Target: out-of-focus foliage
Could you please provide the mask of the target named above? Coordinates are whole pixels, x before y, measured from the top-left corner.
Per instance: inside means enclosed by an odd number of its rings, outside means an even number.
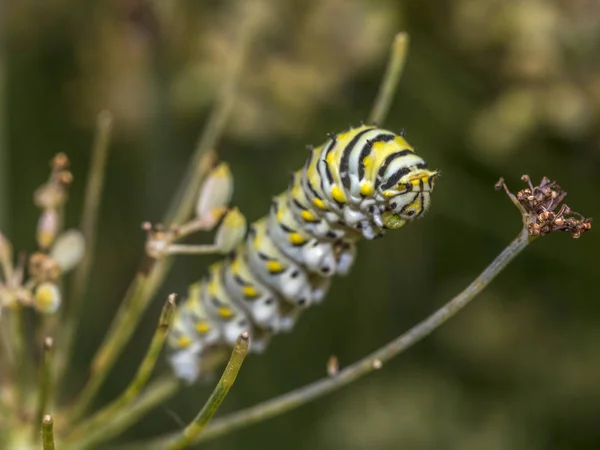
[[[293,334],[276,338],[265,356],[248,358],[223,408],[232,410],[281,393],[324,375],[329,355],[336,354],[342,367],[405,330],[465,286],[503,247],[521,227],[517,213],[493,187],[500,175],[513,182],[523,173],[558,178],[574,200],[569,206],[598,217],[600,68],[598,57],[600,14],[597,2],[581,0],[468,1],[272,0],[264,12],[270,20],[254,44],[226,138],[218,150],[231,168],[236,186],[233,201],[251,221],[266,213],[271,197],[285,187],[289,172],[304,163],[306,144],[321,144],[326,132],[338,131],[367,117],[394,33],[403,28],[412,36],[408,65],[386,126],[396,131],[405,128],[409,142],[442,174],[434,193],[431,212],[422,220],[379,241],[362,243],[352,277],[337,280],[325,304],[304,314]],[[158,220],[186,165],[197,135],[223,77],[244,2],[153,1],[78,2],[71,0],[40,2],[21,0],[4,5],[0,70],[5,69],[0,130],[0,162],[7,160],[0,199],[11,198],[9,215],[0,213],[0,228],[18,248],[35,248],[30,239],[37,219],[30,207],[32,190],[47,171],[47,161],[60,150],[70,153],[74,178],[69,205],[81,202],[93,123],[98,110],[108,108],[115,114],[115,141],[106,184],[106,201],[101,213],[100,244],[82,330],[69,372],[74,392],[84,380],[90,358],[97,347],[143,253],[142,220]],[[599,449],[600,387],[598,241],[592,232],[583,244],[560,234],[537,243],[507,269],[475,304],[418,347],[363,381],[299,410],[210,443],[203,448],[372,449]],[[210,386],[189,388],[126,435],[129,439],[180,428],[178,418],[191,419],[208,394]],[[127,350],[102,393],[102,402],[112,398],[126,385],[148,344],[164,295],[158,296],[145,324]],[[209,258],[180,258],[163,292],[181,292],[204,273]],[[65,219],[68,225],[76,223],[80,213],[70,208]]]

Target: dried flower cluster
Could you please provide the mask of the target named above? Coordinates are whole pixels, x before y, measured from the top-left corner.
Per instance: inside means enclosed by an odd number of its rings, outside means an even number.
[[[543,177],[539,185],[533,186],[529,176],[525,174],[521,178],[522,182],[528,183],[528,187],[517,192],[516,196],[509,191],[502,177],[496,185],[496,189],[504,189],[514,203],[522,210],[524,223],[531,237],[536,237],[546,235],[558,231],[570,232],[574,238],[578,238],[585,232],[591,230],[592,218],[586,218],[582,215],[571,210],[567,205],[562,203],[567,194],[555,181]]]

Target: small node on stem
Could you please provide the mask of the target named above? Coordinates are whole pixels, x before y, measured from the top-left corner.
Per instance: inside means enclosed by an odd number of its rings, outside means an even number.
[[[372,366],[374,370],[378,370],[382,368],[383,364],[381,360],[379,359],[374,359],[372,362]]]
[[[331,377],[338,375],[339,371],[339,362],[337,356],[333,355],[331,355],[328,360],[327,363],[327,374]]]

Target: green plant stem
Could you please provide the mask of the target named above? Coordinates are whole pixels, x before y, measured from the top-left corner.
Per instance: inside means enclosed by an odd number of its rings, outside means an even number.
[[[191,423],[177,436],[168,444],[164,448],[171,450],[181,450],[185,448],[197,439],[209,423],[227,395],[231,387],[234,383],[248,351],[249,341],[248,333],[243,333],[238,339],[223,373],[217,385],[201,410]]]
[[[97,235],[97,227],[100,205],[102,197],[107,163],[113,126],[113,115],[108,111],[102,111],[97,117],[96,134],[92,148],[90,166],[88,175],[80,227],[85,239],[86,247],[84,257],[74,272],[69,299],[64,311],[64,317],[61,322],[61,331],[58,337],[59,341],[58,352],[56,356],[56,379],[60,380],[65,371],[72,351],[81,308],[85,298],[95,254]]]
[[[28,387],[30,379],[31,362],[27,350],[27,344],[25,336],[23,311],[23,307],[19,304],[16,304],[11,311],[10,322],[10,341],[12,345],[12,353],[14,356],[13,379],[15,382],[16,403],[21,413],[25,405],[27,398]]]
[[[43,450],[55,450],[54,440],[53,423],[53,418],[49,415],[45,415],[41,423],[42,429],[41,433],[42,437]]]
[[[235,430],[267,419],[282,414],[339,389],[380,368],[382,364],[390,360],[414,345],[433,332],[466,306],[530,243],[528,231],[524,228],[519,235],[504,249],[484,271],[459,294],[427,318],[381,348],[341,371],[334,377],[328,377],[278,397],[214,421],[203,433],[191,442],[196,443],[220,436]],[[138,444],[132,444],[122,448],[129,450],[163,450],[175,437],[171,434]]]
[[[380,125],[385,121],[394,97],[395,92],[405,66],[407,56],[409,40],[408,33],[401,32],[396,35],[392,45],[385,74],[381,84],[380,85],[378,94],[369,117],[369,123],[374,123]]]
[[[136,275],[121,305],[105,339],[92,361],[90,378],[72,408],[68,422],[73,423],[79,419],[87,409],[126,344],[130,339],[150,300],[166,276],[172,264],[172,258],[165,258],[158,261],[147,261]],[[195,151],[186,176],[165,217],[165,223],[182,222],[191,216],[198,191],[209,167],[206,161],[210,151],[214,148],[223,130],[233,108],[237,87],[247,56],[249,46],[260,22],[255,14],[249,14],[242,23],[239,50],[230,70],[214,109],[202,134]]]
[[[102,440],[106,441],[117,436],[139,420],[145,414],[159,405],[162,405],[180,389],[180,382],[172,376],[164,376],[150,383],[145,391],[140,395],[138,399],[126,408],[119,410],[115,416],[109,421],[100,425],[98,432],[102,434]],[[92,443],[88,441],[88,437],[85,436],[77,442],[77,450],[97,448]]]
[[[156,331],[150,345],[145,357],[139,367],[136,375],[122,394],[112,402],[72,431],[66,440],[67,443],[73,442],[77,443],[78,440],[84,438],[87,445],[96,445],[100,443],[104,440],[105,436],[101,428],[102,424],[110,422],[119,412],[128,408],[130,404],[135,401],[146,384],[155,366],[169,331],[176,307],[175,301],[175,297],[172,293],[169,297],[163,308]]]
[[[44,340],[42,360],[42,363],[39,369],[38,382],[38,394],[34,427],[34,436],[36,441],[38,438],[39,424],[43,423],[44,415],[48,413],[49,400],[51,397],[51,390],[53,386],[52,377],[52,363],[54,351],[54,343],[52,338],[49,337]]]

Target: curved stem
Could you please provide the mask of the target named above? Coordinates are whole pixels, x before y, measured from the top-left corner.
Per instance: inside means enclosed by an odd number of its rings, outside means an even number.
[[[206,403],[192,422],[177,436],[165,447],[171,450],[181,450],[185,448],[197,439],[208,424],[226,397],[237,376],[248,351],[249,343],[249,337],[248,333],[243,333],[238,339],[227,365],[217,385]]]
[[[238,429],[284,413],[315,400],[348,384],[380,368],[383,363],[390,360],[422,340],[447,321],[471,302],[531,241],[527,230],[523,229],[519,235],[504,249],[484,271],[459,294],[427,318],[384,346],[350,366],[342,370],[333,378],[325,378],[278,397],[214,421],[193,443],[196,443],[217,437]],[[126,450],[156,450],[163,449],[173,439],[173,435],[167,435],[143,443],[126,446]]]
[[[169,297],[163,308],[156,331],[145,357],[139,367],[136,375],[125,390],[119,397],[102,409],[71,432],[66,441],[78,443],[79,438],[85,442],[85,446],[96,445],[105,440],[105,434],[101,428],[102,424],[109,423],[121,411],[127,408],[131,403],[135,401],[139,394],[146,384],[154,368],[161,351],[173,318],[175,310],[175,297],[172,293]]]
[[[406,62],[409,40],[408,33],[401,32],[396,35],[391,49],[385,74],[383,79],[380,85],[378,94],[369,117],[369,123],[374,123],[381,125],[384,121],[389,111],[391,105]]]

